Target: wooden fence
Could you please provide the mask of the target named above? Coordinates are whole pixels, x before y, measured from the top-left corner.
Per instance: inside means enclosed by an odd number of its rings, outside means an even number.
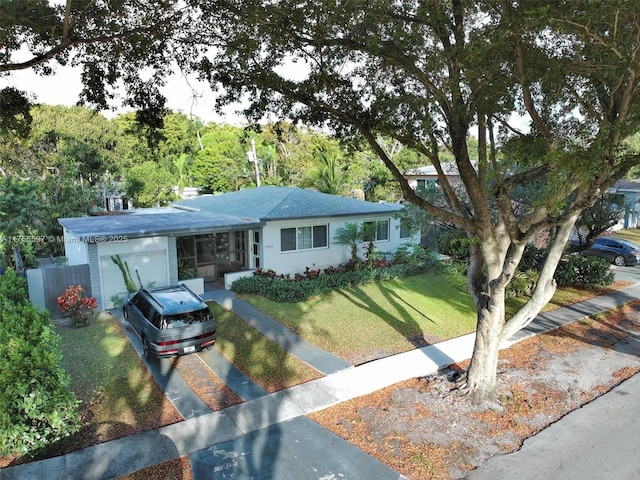
[[[53,319],[63,316],[55,300],[71,285],[81,285],[86,296],[92,296],[89,269],[89,265],[84,265],[64,266],[27,270],[27,276],[28,286],[31,303],[43,309],[49,310]]]

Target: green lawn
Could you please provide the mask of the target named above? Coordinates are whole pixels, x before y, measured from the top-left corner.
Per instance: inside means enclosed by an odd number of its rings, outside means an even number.
[[[382,356],[410,350],[418,346],[446,339],[472,332],[475,327],[475,310],[469,295],[454,288],[441,276],[429,273],[385,282],[369,284],[296,303],[278,303],[253,295],[242,295],[244,299],[304,338],[320,347],[354,363],[358,363]]]
[[[79,409],[84,425],[80,431],[45,450],[44,456],[56,455],[145,430],[149,430],[181,419],[167,398],[161,391],[113,317],[108,312],[93,316],[87,327],[77,328],[57,326],[62,353],[62,365],[71,378],[71,388],[82,402]]]
[[[617,230],[612,236],[627,240],[640,245],[640,229],[624,229],[622,230]]]
[[[234,314],[219,305],[212,302],[208,305],[216,317],[217,325],[217,336],[216,347],[226,358],[258,384],[268,391],[273,392],[323,376],[318,372],[274,343]]]

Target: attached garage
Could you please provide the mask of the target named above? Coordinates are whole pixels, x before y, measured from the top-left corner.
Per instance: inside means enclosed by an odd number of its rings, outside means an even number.
[[[136,287],[162,287],[176,284],[179,279],[179,261],[176,244],[177,238],[216,238],[227,239],[246,238],[246,229],[259,226],[260,222],[246,217],[240,218],[223,214],[189,211],[183,209],[164,208],[133,211],[124,214],[58,219],[64,229],[66,255],[70,265],[89,264],[92,295],[96,297],[99,308],[104,310],[116,307],[115,298],[121,298],[128,293],[122,272],[112,258],[117,256],[126,265]],[[225,257],[220,250],[222,241],[215,244],[217,254],[214,265],[220,273],[229,266],[222,261]],[[226,250],[246,254],[246,245],[238,246],[237,242]],[[239,268],[246,269],[245,262],[236,262]],[[229,232],[240,232],[231,237]]]
[[[166,248],[162,249],[120,254],[114,252],[100,253],[100,281],[104,308],[114,308],[113,301],[115,297],[123,298],[127,293],[123,276],[118,266],[112,259],[117,254],[122,263],[126,265],[135,284],[139,287],[141,282],[143,287],[158,287],[170,285],[170,280],[168,264],[168,253]],[[163,240],[166,245],[166,238],[157,238],[153,240]],[[108,250],[106,247],[98,250]]]

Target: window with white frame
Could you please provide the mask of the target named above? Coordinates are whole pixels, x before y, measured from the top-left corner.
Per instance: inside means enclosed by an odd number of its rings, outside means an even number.
[[[300,250],[304,250],[322,248],[328,247],[328,225],[317,225],[315,226],[309,226],[290,228],[285,228],[281,229],[281,252]]]
[[[366,226],[371,226],[369,231],[374,235],[373,241],[389,241],[389,219],[385,219],[383,220],[377,220],[368,222],[364,222]],[[364,240],[369,241],[369,238]]]

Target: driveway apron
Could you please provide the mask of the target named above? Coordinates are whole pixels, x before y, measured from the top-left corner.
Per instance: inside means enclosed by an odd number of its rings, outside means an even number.
[[[212,411],[202,400],[189,386],[180,374],[169,361],[156,359],[146,360],[142,353],[142,345],[140,339],[127,324],[122,314],[122,310],[112,310],[111,313],[117,320],[133,346],[158,385],[165,393],[168,398],[182,417],[186,419],[192,418],[212,413]]]

